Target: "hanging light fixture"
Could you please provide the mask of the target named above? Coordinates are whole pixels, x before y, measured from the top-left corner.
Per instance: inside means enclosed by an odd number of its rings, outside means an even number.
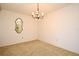
[[[39,11],[39,3],[37,3],[37,10],[34,12],[32,12],[32,17],[35,19],[42,19],[44,17],[44,13]]]

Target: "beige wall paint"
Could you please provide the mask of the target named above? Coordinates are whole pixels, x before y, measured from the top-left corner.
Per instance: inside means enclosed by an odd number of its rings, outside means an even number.
[[[39,31],[39,35],[38,35],[40,40],[44,41],[57,46],[63,48],[74,52],[79,53],[79,4],[72,4],[72,5],[65,7],[57,11],[53,12],[52,12],[46,16],[43,20],[39,22],[39,28],[38,33]]]
[[[0,11],[0,23],[1,21],[0,26],[1,28],[0,29],[1,33],[0,31],[0,46],[10,45],[13,44],[17,43],[30,41],[36,39],[37,39],[37,23],[35,22],[34,21],[32,17],[30,16],[25,15],[13,12],[11,11],[4,10]],[[23,22],[23,32],[21,34],[17,34],[15,31],[15,21],[17,17],[18,19],[18,17],[22,18]]]
[[[41,40],[46,42],[60,47],[65,49],[79,53],[79,45],[78,47],[79,43],[79,25],[78,27],[79,23],[79,4],[73,4],[69,6],[68,6],[54,12],[48,13],[50,14],[45,15],[44,19],[43,19],[36,23],[32,17],[31,16],[23,15],[25,14],[20,14],[15,12],[4,10],[0,11],[0,28],[1,26],[0,31],[0,46],[10,45],[13,44],[17,43],[30,41],[30,40],[38,38]],[[22,33],[19,35],[14,31],[15,25],[15,20],[17,17],[21,17],[22,18],[24,23],[23,28],[24,29]],[[23,40],[22,38],[23,36]]]
[[[2,29],[1,28],[3,27],[1,26],[2,25],[2,22],[0,21],[0,33],[2,33]],[[2,39],[2,34],[0,34],[0,39]],[[0,18],[1,18],[1,12],[0,12]],[[2,44],[0,43],[0,45]],[[1,20],[1,19],[0,20]]]

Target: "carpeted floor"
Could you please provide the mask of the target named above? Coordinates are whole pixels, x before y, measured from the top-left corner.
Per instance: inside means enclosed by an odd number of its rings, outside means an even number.
[[[60,48],[54,46],[44,42],[37,40],[33,40],[35,41],[21,43],[17,44],[4,47],[0,47],[0,55],[3,56],[79,56],[79,54],[74,53]]]

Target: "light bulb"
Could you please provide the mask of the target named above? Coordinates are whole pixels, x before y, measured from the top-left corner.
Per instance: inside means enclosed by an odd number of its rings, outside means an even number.
[[[41,15],[44,16],[44,13],[42,11]]]

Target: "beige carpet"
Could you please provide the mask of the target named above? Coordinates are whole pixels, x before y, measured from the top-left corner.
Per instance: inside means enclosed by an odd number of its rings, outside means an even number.
[[[35,41],[21,43],[19,44],[12,45],[4,47],[1,47],[0,50],[0,55],[1,55],[4,56],[2,55],[8,56],[12,56],[10,55],[15,56],[76,56],[74,55],[78,56],[79,54],[74,53],[60,48],[54,46],[44,42],[37,40],[33,40]]]

